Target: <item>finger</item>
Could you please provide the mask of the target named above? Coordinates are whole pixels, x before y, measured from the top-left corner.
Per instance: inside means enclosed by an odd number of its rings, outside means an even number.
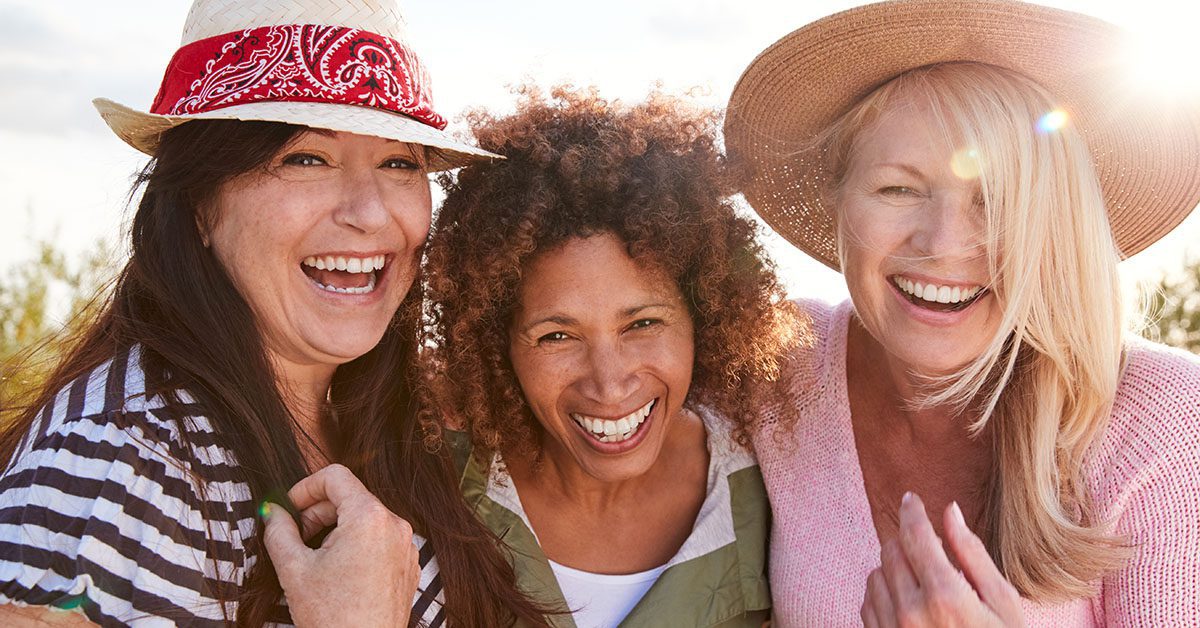
[[[959,506],[954,502],[946,510],[943,517],[949,545],[963,571],[963,574],[985,604],[993,609],[1001,609],[1014,603],[1018,596],[1015,590],[995,564],[982,541],[969,528],[966,524]]]
[[[873,616],[874,624],[880,628],[894,628],[896,624],[896,614],[889,587],[882,568],[872,571],[867,580],[866,602],[864,608],[870,607]]]
[[[300,512],[300,521],[303,538],[306,542],[320,532],[337,524],[337,509],[331,501],[322,501],[307,508]]]
[[[301,540],[299,530],[296,523],[285,509],[276,504],[264,502],[261,509],[261,514],[265,522],[263,537],[264,544],[282,582],[288,573],[307,557],[308,549]]]
[[[957,571],[950,562],[944,551],[941,540],[933,529],[921,499],[913,493],[906,493],[902,501],[900,512],[900,544],[921,588],[943,584],[959,577]]]
[[[897,540],[888,540],[881,549],[881,567],[884,583],[888,591],[894,618],[896,610],[903,608],[912,608],[920,604],[920,592],[918,582],[906,557]]]
[[[303,510],[323,501],[329,501],[335,506],[335,510],[352,501],[370,495],[364,485],[344,465],[332,464],[299,481],[288,491],[288,496],[298,510]]]

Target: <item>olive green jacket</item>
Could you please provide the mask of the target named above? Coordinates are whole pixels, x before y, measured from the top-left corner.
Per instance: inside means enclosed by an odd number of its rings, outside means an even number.
[[[667,568],[620,624],[628,628],[670,626],[722,627],[760,627],[769,615],[771,604],[766,567],[770,509],[761,475],[754,457],[731,441],[725,422],[700,412],[708,430],[709,464],[708,492],[692,532]],[[472,458],[464,435],[457,435],[455,451],[462,474],[460,488],[478,516],[510,549],[518,585],[532,597],[555,608],[568,608],[558,582],[530,527],[514,487],[497,459],[489,468]],[[550,624],[563,628],[577,628],[570,613],[553,616]]]

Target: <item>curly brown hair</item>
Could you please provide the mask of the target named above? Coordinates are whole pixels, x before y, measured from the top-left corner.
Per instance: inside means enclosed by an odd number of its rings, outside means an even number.
[[[437,218],[427,251],[424,279],[428,301],[423,329],[424,406],[440,410],[424,417],[432,438],[447,418],[469,432],[477,456],[535,451],[541,429],[526,403],[509,359],[509,326],[517,302],[523,267],[535,256],[569,240],[610,232],[624,242],[632,259],[662,269],[677,282],[694,322],[697,351],[687,404],[703,404],[733,421],[735,437],[745,445],[759,405],[771,389],[758,383],[777,379],[784,356],[807,333],[796,307],[784,298],[784,292],[756,236],[756,224],[737,215],[729,200],[731,182],[716,140],[717,113],[692,107],[681,99],[655,92],[643,103],[629,107],[600,98],[594,89],[554,88],[549,99],[537,88],[525,86],[515,114],[498,118],[479,110],[468,117],[479,146],[507,158],[470,167],[439,179],[448,194]]]

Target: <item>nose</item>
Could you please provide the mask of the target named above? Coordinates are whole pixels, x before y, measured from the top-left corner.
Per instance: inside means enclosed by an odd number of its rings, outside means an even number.
[[[608,342],[598,346],[593,346],[589,352],[587,363],[588,372],[582,381],[582,393],[591,400],[599,404],[617,405],[626,400],[637,390],[638,384],[636,363],[632,357],[622,350],[618,342]]]
[[[969,257],[977,254],[984,241],[983,210],[976,191],[961,190],[943,194],[930,198],[927,210],[920,213],[912,237],[912,244],[919,254],[929,257]]]
[[[374,234],[383,229],[391,219],[391,214],[386,204],[381,182],[377,180],[372,168],[348,168],[342,176],[341,197],[334,215],[335,223],[365,234]]]

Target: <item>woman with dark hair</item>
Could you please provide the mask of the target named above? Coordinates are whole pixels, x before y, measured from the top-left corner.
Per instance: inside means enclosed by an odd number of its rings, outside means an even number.
[[[588,93],[557,89],[551,101],[529,88],[515,114],[500,119],[477,115],[473,128],[480,145],[507,160],[474,165],[442,180],[448,192],[428,249],[426,274],[429,307],[423,356],[430,407],[444,413],[425,418],[434,432],[445,423],[466,431],[474,455],[464,457],[463,492],[479,516],[511,549],[521,590],[566,613],[552,618],[560,626],[759,626],[771,607],[766,578],[767,502],[757,464],[743,445],[756,407],[766,399],[766,387],[755,384],[775,377],[781,357],[804,331],[754,238],[756,228],[726,201],[726,178],[715,142],[715,116],[663,95],[631,108]]]
[[[132,224],[131,256],[98,317],[83,328],[35,399],[12,415],[0,438],[0,623],[36,622],[55,609],[75,609],[92,622],[107,625],[171,622],[190,625],[289,623],[320,625],[409,624],[478,626],[541,621],[536,609],[514,590],[512,569],[460,497],[449,458],[425,451],[415,430],[407,368],[415,353],[420,295],[411,290],[432,217],[428,174],[489,155],[444,134],[444,121],[431,108],[425,73],[403,41],[402,23],[393,2],[360,0],[357,14],[338,1],[300,0],[291,21],[280,24],[272,2],[197,0],[151,114],[101,100],[95,105],[119,137],[154,157],[138,181],[145,189]],[[380,570],[358,568],[368,557],[379,561]],[[281,508],[293,502],[300,526]]]

